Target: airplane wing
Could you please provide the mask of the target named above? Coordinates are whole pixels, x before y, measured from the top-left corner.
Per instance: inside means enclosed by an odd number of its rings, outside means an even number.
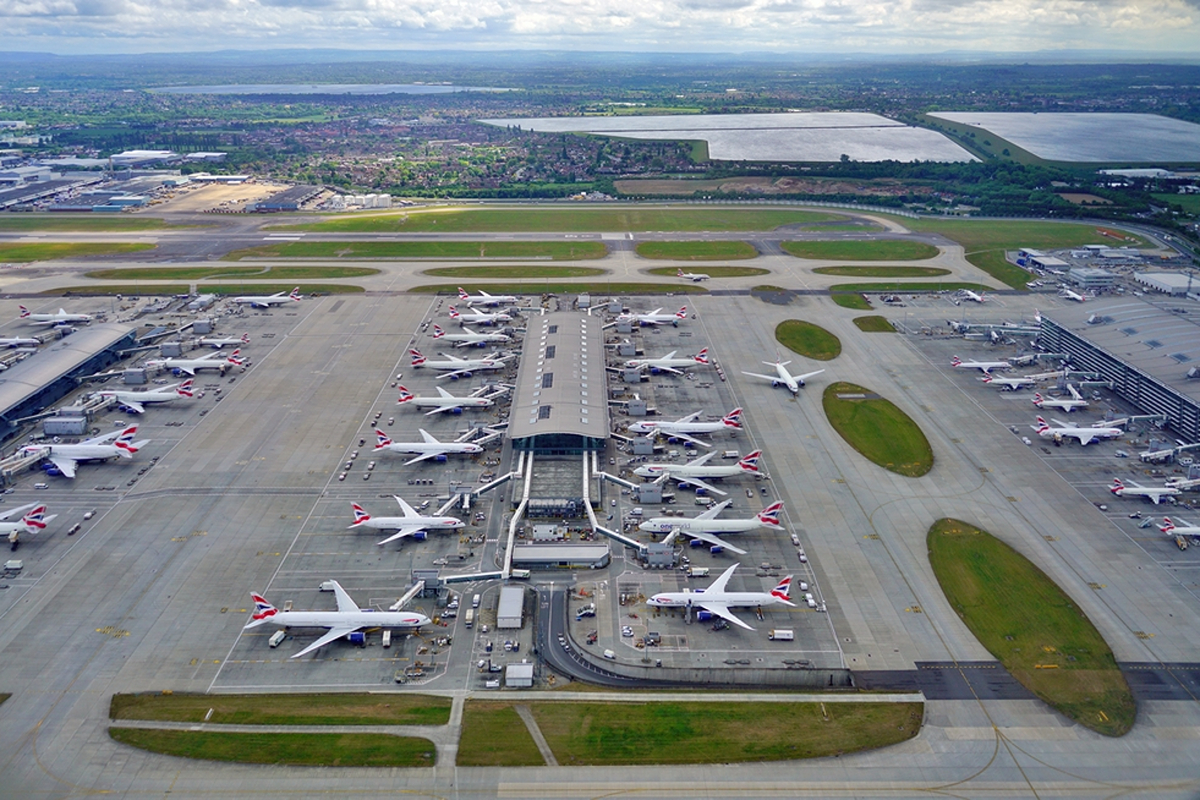
[[[415,509],[402,498],[398,496],[394,496],[400,506],[405,518],[410,518],[419,516]]]
[[[710,449],[713,445],[681,432],[665,430],[654,429],[646,436],[649,437],[658,434],[668,437],[682,439]]]
[[[714,594],[726,591],[726,586],[733,573],[739,565],[735,563],[728,568],[708,587],[704,591]]]
[[[424,429],[419,429],[419,433],[420,433],[422,437],[424,442],[428,444],[440,444],[440,442],[437,438],[430,434]]]
[[[403,463],[403,465],[406,466],[439,456],[444,455],[444,451],[439,452],[430,452],[419,455]],[[436,412],[430,412],[435,414]]]
[[[289,657],[293,659],[298,658],[321,647],[358,630],[360,626],[342,626],[332,628],[314,642],[298,652]]]
[[[409,526],[401,527],[397,532],[381,541],[377,542],[377,545],[383,545],[402,538],[413,535],[426,529],[419,525],[411,525]]]
[[[697,604],[699,608],[703,609],[730,622],[748,630],[754,630],[754,628],[745,623],[730,612],[727,606],[702,602]]]
[[[449,411],[456,407],[456,406],[450,404],[446,404],[435,408],[429,411],[424,413],[425,416],[432,416],[432,415]]]
[[[454,400],[459,399],[453,395],[446,390],[442,387],[438,386],[439,387],[435,387],[441,397],[445,399]]]
[[[454,377],[460,375],[472,373],[472,369],[459,369],[452,371],[443,373],[437,376],[437,380]],[[473,368],[478,369],[480,368]]]
[[[1083,398],[1074,385],[1070,384],[1067,384],[1067,387],[1074,400],[1082,400]]]
[[[742,374],[763,379],[774,382],[780,380],[778,375],[771,376],[762,374],[747,372],[743,371]]]
[[[339,613],[356,612],[359,610],[357,606],[352,599],[336,580],[332,582]]]
[[[653,369],[656,369],[661,372],[665,372],[681,376],[685,374],[682,370],[676,368],[663,365],[656,365],[654,363],[643,365],[643,367],[649,367]]]
[[[712,534],[700,532],[684,532],[691,538],[707,542],[714,545],[718,545],[740,555],[746,554],[746,551],[727,542]]]
[[[1163,495],[1157,492],[1156,492],[1145,495],[1156,505],[1160,504]]]
[[[693,477],[685,477],[668,472],[667,476],[681,483],[686,483],[693,486],[699,486],[709,492],[723,496],[727,495],[728,493],[709,484],[700,479]]]
[[[824,372],[826,370],[822,369],[815,371],[811,372],[800,375],[792,375],[793,379],[798,381],[802,383],[807,379],[814,376]]]
[[[125,429],[123,428],[115,431],[88,439],[81,443],[87,445],[106,444],[110,443],[123,434]]]
[[[713,519],[722,511],[729,506],[732,501],[730,500],[725,500],[709,509],[693,519],[698,520],[709,520]]]
[[[143,404],[135,401],[126,401],[120,404],[139,414],[144,413],[145,409]]]
[[[74,479],[76,473],[77,461],[73,459],[60,455],[56,454],[52,451],[48,458],[62,473],[65,477]]]
[[[195,371],[194,367],[188,366],[168,366],[167,368],[179,369],[180,371],[185,373],[191,376],[195,376]]]
[[[687,462],[687,466],[701,466],[708,462],[715,454],[715,451],[703,455],[691,460],[692,461]]]
[[[1085,446],[1098,437],[1093,434],[1083,429],[1078,429],[1074,434],[1079,439],[1081,446]]]
[[[0,521],[6,521],[12,518],[19,518],[32,509],[41,504],[38,502],[34,502],[22,506],[10,509],[0,514]]]

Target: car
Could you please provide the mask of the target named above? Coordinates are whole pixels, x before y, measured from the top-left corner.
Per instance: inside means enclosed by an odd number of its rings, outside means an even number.
[[[90,520],[95,514],[95,510],[88,510],[83,516],[83,520]]]
[[[621,636],[625,638],[631,638],[633,635],[633,631],[632,627],[628,626],[623,626],[621,629]]]
[[[347,476],[347,472],[341,472],[338,477],[338,481],[344,481]]]
[[[746,495],[749,499],[754,497],[754,493],[752,489],[747,487],[746,491]]]
[[[41,490],[48,489],[49,485],[45,483],[39,482],[40,483],[35,483],[33,488],[37,490]]]
[[[376,465],[376,461],[370,461],[367,466],[367,470],[369,471],[374,469]]]

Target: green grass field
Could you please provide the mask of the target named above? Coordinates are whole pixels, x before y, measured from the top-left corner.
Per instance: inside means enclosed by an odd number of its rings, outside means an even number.
[[[191,287],[187,284],[89,284],[64,287],[43,291],[38,294],[48,296],[63,296],[67,295],[86,296],[144,295],[151,296],[187,294]],[[222,295],[241,295],[245,294],[268,295],[281,291],[290,292],[297,284],[267,284],[248,283],[235,285],[205,285],[203,292]],[[313,284],[299,283],[301,294],[338,294],[361,293],[366,290],[362,286],[343,284]]]
[[[598,268],[566,266],[515,266],[479,265],[475,266],[445,267],[422,270],[422,274],[437,277],[460,278],[520,279],[535,278],[563,278],[592,277],[605,274],[606,270]]]
[[[871,394],[870,390],[847,382],[829,384],[823,393],[822,404],[829,422],[844,440],[870,461],[888,470],[907,477],[921,477],[932,469],[934,459],[931,446],[918,425],[900,409],[884,398],[859,399],[838,398],[839,394]]]
[[[938,256],[938,248],[923,242],[895,240],[857,241],[793,241],[781,243],[781,248],[786,252],[796,257],[815,260],[850,260],[883,261],[923,260]]]
[[[1095,731],[1108,736],[1122,736],[1132,728],[1136,717],[1136,701],[1107,643],[1071,598],[1034,564],[1004,542],[967,523],[952,519],[940,519],[928,530],[927,545],[932,568],[948,601],[982,645],[990,651],[1022,685],[1066,716]]]
[[[153,249],[155,245],[147,243],[0,243],[0,262],[28,262],[64,259],[137,252]]]
[[[639,256],[647,259],[704,261],[750,259],[757,257],[758,251],[749,243],[737,241],[656,241],[639,243],[635,249]]]
[[[986,286],[978,283],[945,281],[933,282],[882,282],[872,282],[837,284],[830,287],[831,293],[898,292],[926,293],[942,291],[954,291],[965,288],[978,292],[989,291],[994,291],[993,287]]]
[[[157,230],[169,227],[163,220],[150,217],[132,217],[123,215],[51,214],[22,214],[0,214],[0,230],[21,232],[28,231],[41,231],[116,232]]]
[[[314,280],[363,277],[380,273],[379,269],[364,267],[315,266],[311,267],[290,267],[197,266],[193,267],[143,267],[97,270],[85,273],[86,277],[102,280],[207,280],[249,278],[253,280]]]
[[[831,267],[819,267],[812,270],[816,274],[866,278],[911,278],[934,277],[951,274],[949,269],[931,267],[899,266],[833,266]]]
[[[1155,199],[1164,204],[1177,205],[1181,206],[1186,212],[1195,215],[1200,215],[1200,194],[1156,193],[1152,195]]]
[[[248,258],[387,258],[395,259],[414,258],[509,258],[513,259],[544,258],[563,260],[598,259],[608,254],[607,245],[597,241],[571,242],[518,242],[512,241],[488,242],[440,241],[392,242],[319,242],[313,241],[270,244],[232,251],[224,257],[227,261]]]
[[[894,333],[895,329],[891,322],[882,316],[876,315],[855,317],[852,321],[862,332],[881,332]]]
[[[468,700],[464,706],[462,730],[456,762],[458,766],[542,766],[546,763],[526,726],[509,703]]]
[[[389,736],[374,734],[222,733],[218,732],[134,729],[109,727],[109,735],[115,741],[155,753],[187,758],[239,763],[302,766],[348,767],[408,767],[433,766],[436,760],[436,751],[432,742],[423,738]]]
[[[814,324],[799,320],[786,320],[776,325],[775,338],[788,349],[805,357],[823,361],[828,361],[837,357],[841,351],[841,342],[834,334]]]
[[[110,718],[116,720],[140,720],[270,725],[443,725],[449,722],[451,704],[449,698],[421,695],[371,694],[261,694],[239,695],[147,692],[132,694],[114,694],[110,702]],[[205,719],[211,708],[212,716]]]
[[[714,278],[751,277],[759,275],[768,274],[770,270],[758,267],[728,266],[706,266],[701,269],[702,273]],[[676,277],[677,267],[657,267],[646,270],[650,274],[671,277]]]
[[[278,226],[287,229],[332,232],[362,232],[385,231],[412,232],[597,232],[685,231],[747,231],[772,230],[780,226],[845,219],[843,215],[815,211],[739,208],[735,209],[609,206],[595,207],[576,206],[566,207],[525,206],[517,208],[453,209],[344,217],[304,225]]]
[[[841,307],[856,310],[871,310],[873,307],[867,298],[860,293],[836,292],[830,294],[834,303]]]
[[[705,294],[708,290],[696,285],[684,285],[630,282],[592,282],[566,283],[545,282],[533,283],[482,283],[461,285],[470,293],[482,290],[493,294],[538,295],[546,293],[561,294],[589,293],[595,295],[626,294]],[[407,290],[414,293],[429,294],[445,293],[457,294],[457,284],[431,284],[413,287]]]

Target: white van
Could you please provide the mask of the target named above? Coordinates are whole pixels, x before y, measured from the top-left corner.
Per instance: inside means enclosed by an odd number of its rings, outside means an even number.
[[[269,639],[269,645],[272,649],[278,647],[286,638],[286,630],[279,630],[273,634]]]
[[[606,649],[603,653],[603,657],[610,660],[615,660],[615,652],[611,649]]]

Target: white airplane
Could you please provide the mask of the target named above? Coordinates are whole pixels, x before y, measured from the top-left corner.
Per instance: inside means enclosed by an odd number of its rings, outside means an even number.
[[[239,359],[240,348],[235,350],[228,357],[222,358],[220,353],[214,353],[194,359],[168,358],[147,360],[144,364],[147,368],[154,369],[159,368],[179,371],[195,377],[196,372],[203,369],[210,369],[217,370],[223,374],[230,366],[242,366],[244,362]]]
[[[181,397],[193,398],[193,380],[189,379],[179,384],[151,390],[137,391],[102,391],[95,393],[96,396],[115,399],[118,403],[135,413],[144,413],[146,404],[171,402]]]
[[[804,386],[807,379],[824,372],[823,369],[799,375],[793,375],[785,368],[792,362],[790,361],[762,362],[763,364],[774,367],[776,372],[774,376],[742,371],[746,375],[770,381],[773,387],[786,386],[793,395],[798,394],[800,388]]]
[[[963,361],[956,355],[952,357],[951,365],[955,368],[972,368],[979,369],[985,373],[989,373],[993,370],[1002,370],[1011,369],[1013,365],[1007,361],[974,361],[976,360]]]
[[[420,534],[422,539],[428,529],[461,529],[465,525],[460,519],[452,517],[431,517],[422,515],[399,496],[394,496],[405,516],[399,517],[372,517],[358,503],[353,503],[354,522],[348,529],[364,527],[373,530],[397,530],[395,534],[377,543],[383,545],[401,538]]]
[[[739,565],[734,563],[715,581],[705,589],[695,591],[667,592],[654,595],[647,601],[648,605],[663,608],[695,608],[704,610],[748,630],[755,630],[735,616],[729,609],[733,607],[757,607],[778,604],[794,606],[788,597],[793,575],[786,576],[771,592],[730,592],[725,589],[730,578]]]
[[[32,338],[0,338],[0,347],[14,348],[21,347],[35,347],[43,343],[40,339]]]
[[[411,358],[411,367],[416,368],[427,367],[438,370],[448,370],[437,379],[452,378],[456,379],[460,376],[470,377],[474,371],[503,369],[505,363],[515,357],[515,355],[503,356],[493,353],[483,358],[471,359],[464,359],[443,353],[445,360],[435,361],[427,359],[419,350],[412,347],[409,351]]]
[[[250,337],[248,333],[244,333],[241,338],[200,338],[197,343],[203,346],[210,346],[216,349],[221,349],[226,346],[233,346],[237,348],[250,344]]]
[[[642,421],[630,424],[628,428],[629,433],[643,434],[649,437],[663,436],[679,438],[710,448],[711,444],[694,438],[689,434],[698,433],[713,433],[726,429],[741,430],[742,408],[738,407],[717,422],[700,422],[695,420],[701,412],[699,411],[674,421]]]
[[[301,298],[298,285],[291,292],[286,294],[282,291],[272,295],[266,296],[238,296],[231,299],[233,303],[237,304],[250,305],[257,308],[267,308],[292,302],[298,302]]]
[[[1084,400],[1073,385],[1067,383],[1067,387],[1072,397],[1070,398],[1046,398],[1036,392],[1032,401],[1034,405],[1040,408],[1056,408],[1061,409],[1069,413],[1078,408],[1087,408],[1089,405],[1088,401]]]
[[[424,414],[428,416],[447,411],[457,413],[466,408],[482,408],[491,407],[494,403],[494,397],[501,395],[508,390],[501,390],[491,395],[479,395],[486,389],[481,389],[469,396],[455,396],[441,387],[436,387],[440,397],[419,397],[414,395],[403,386],[398,386],[400,393],[397,403],[401,405],[407,405],[413,408],[430,408],[434,409]]]
[[[455,334],[448,334],[438,325],[434,323],[432,339],[455,343],[455,347],[464,347],[473,345],[482,346],[489,343],[507,343],[512,339],[509,335],[497,332],[493,333],[482,333],[463,326],[467,333]]]
[[[732,465],[707,466],[706,462],[714,456],[715,450],[681,465],[666,463],[654,463],[643,465],[633,472],[640,477],[655,478],[656,482],[671,479],[683,484],[701,487],[712,493],[723,495],[728,493],[705,482],[702,478],[714,478],[731,477],[746,473],[754,475],[759,474],[758,462],[761,455],[761,450],[757,450]]]
[[[60,325],[79,322],[84,323],[90,323],[92,318],[89,314],[71,314],[61,308],[57,313],[31,313],[25,306],[20,305],[20,318],[30,324],[37,325]]]
[[[517,297],[510,295],[491,295],[485,291],[480,290],[478,295],[473,296],[467,293],[462,287],[458,287],[458,291],[460,300],[466,303],[468,307],[476,305],[493,306],[515,304],[518,302]]]
[[[678,375],[684,375],[683,369],[700,365],[706,365],[710,363],[708,357],[708,348],[704,348],[694,356],[682,358],[675,358],[676,351],[672,351],[664,356],[656,358],[631,359],[625,363],[625,368],[642,370],[648,368],[653,372],[668,372]]]
[[[664,314],[661,307],[647,313],[641,313],[633,312],[619,315],[614,321],[602,327],[608,328],[620,322],[627,322],[641,326],[655,326],[661,324],[671,324],[677,327],[679,322],[687,317],[687,307],[683,306],[675,314]]]
[[[675,517],[652,518],[638,526],[640,530],[651,533],[668,533],[662,543],[671,544],[679,534],[726,548],[740,555],[747,552],[713,535],[719,533],[742,533],[765,527],[776,530],[783,530],[778,518],[784,503],[777,501],[752,518],[718,520],[716,516],[733,501],[726,500],[694,518],[683,519]]]
[[[1159,528],[1161,532],[1168,534],[1170,536],[1200,536],[1200,526],[1192,525],[1181,519],[1181,525],[1177,525],[1168,517],[1164,516],[1163,523]]]
[[[449,317],[463,325],[468,323],[475,324],[492,325],[502,322],[509,322],[513,319],[509,314],[501,312],[488,313],[472,309],[462,312],[457,311],[456,306],[450,305],[449,310]]]
[[[961,289],[959,292],[959,296],[961,300],[965,300],[982,304],[989,300],[985,297],[985,293],[976,293],[968,289]]]
[[[1005,377],[997,376],[987,373],[979,379],[986,384],[1008,391],[1016,390],[1023,387],[1035,385],[1039,381],[1061,377],[1065,375],[1065,371],[1055,371],[1043,373],[1032,374],[1015,377]]]
[[[413,442],[394,442],[383,432],[376,428],[377,442],[374,452],[387,451],[408,454],[417,454],[417,456],[405,462],[405,466],[413,464],[427,459],[436,458],[450,454],[475,454],[483,452],[483,448],[477,444],[465,442],[441,442],[423,429],[418,429],[424,441],[419,443]]]
[[[151,440],[133,441],[138,427],[134,425],[123,430],[88,439],[78,444],[52,444],[32,445],[21,448],[22,455],[40,454],[49,461],[67,478],[74,478],[78,464],[85,461],[102,461],[116,457],[129,459]]]
[[[57,515],[46,515],[47,506],[35,502],[9,510],[0,515],[0,534],[6,537],[14,550],[18,547],[20,534],[33,534],[40,533]],[[17,516],[22,517],[17,521],[8,521]]]
[[[1082,447],[1093,441],[1121,436],[1123,432],[1120,428],[1103,426],[1099,427],[1083,427],[1073,426],[1056,419],[1052,420],[1057,427],[1051,427],[1044,418],[1038,415],[1036,425],[1032,426],[1040,437],[1057,439],[1071,437],[1079,440]]]
[[[698,282],[710,279],[711,275],[700,273],[684,272],[681,268],[677,270],[677,277],[688,279],[694,282]]]
[[[1119,497],[1144,497],[1150,500],[1156,505],[1161,503],[1163,497],[1181,495],[1181,489],[1170,487],[1144,487],[1131,480],[1128,487],[1121,479],[1113,477],[1113,484],[1109,489],[1112,494]]]
[[[1066,287],[1062,287],[1059,292],[1058,296],[1062,298],[1071,300],[1082,303],[1086,301],[1087,297],[1084,295],[1076,292]]]
[[[260,594],[252,593],[255,609],[250,622],[245,625],[244,630],[267,624],[273,624],[285,627],[304,627],[329,628],[328,632],[290,658],[298,658],[338,639],[365,628],[396,628],[415,629],[430,623],[430,618],[417,613],[400,611],[377,611],[373,609],[360,609],[337,581],[329,581],[333,588],[338,606],[337,611],[297,611],[276,609]]]

